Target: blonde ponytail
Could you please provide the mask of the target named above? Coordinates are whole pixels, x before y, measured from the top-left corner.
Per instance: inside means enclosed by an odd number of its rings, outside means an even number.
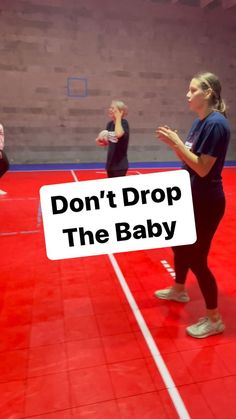
[[[219,99],[217,101],[216,106],[216,110],[223,114],[226,118],[227,116],[226,111],[227,107],[225,102],[220,96]]]

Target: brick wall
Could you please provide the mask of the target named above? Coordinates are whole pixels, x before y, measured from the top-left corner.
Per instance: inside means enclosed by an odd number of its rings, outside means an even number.
[[[164,123],[178,129],[184,139],[194,117],[188,110],[185,97],[189,81],[193,74],[202,70],[209,70],[218,74],[223,84],[223,95],[229,104],[232,129],[232,140],[227,160],[236,160],[235,134],[236,130],[236,106],[235,102],[236,84],[236,50],[235,46],[236,24],[236,9],[223,10],[219,7],[204,9],[166,2],[148,0],[0,0],[0,121],[4,124],[6,133],[6,149],[12,162],[88,162],[105,160],[104,150],[96,148],[94,141],[97,132],[105,127],[107,121],[106,110],[112,98],[123,99],[129,106],[129,120],[132,131],[129,152],[130,161],[166,161],[175,160],[174,155],[165,145],[156,143],[154,133],[156,126]],[[68,79],[74,77],[86,79],[88,92],[84,92],[84,80],[70,80],[68,93]],[[68,96],[72,94],[87,95],[79,98]]]

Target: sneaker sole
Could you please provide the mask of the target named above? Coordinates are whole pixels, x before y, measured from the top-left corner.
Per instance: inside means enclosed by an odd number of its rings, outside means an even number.
[[[184,304],[189,302],[190,300],[190,298],[185,300],[186,301],[181,300],[183,301],[177,299],[165,297],[166,296],[161,296],[154,293],[154,297],[160,299],[170,301],[172,301]]]
[[[198,336],[193,334],[187,329],[186,328],[186,333],[190,336],[194,338],[200,339],[205,338],[219,334],[223,333],[225,329],[225,326],[222,326],[222,329],[220,330],[205,334],[205,335]]]

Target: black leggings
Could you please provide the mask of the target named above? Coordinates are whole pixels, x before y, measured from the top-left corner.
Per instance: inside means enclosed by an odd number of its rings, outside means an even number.
[[[218,302],[218,292],[215,278],[208,266],[208,256],[212,239],[224,214],[225,208],[225,200],[224,196],[217,198],[209,198],[201,202],[195,200],[194,206],[195,220],[197,235],[197,242],[191,245],[179,246],[173,247],[174,255],[174,261],[176,276],[176,283],[183,284],[185,283],[187,275],[189,269],[193,272],[197,279],[206,304],[206,309],[216,309]]]
[[[107,174],[108,178],[116,177],[125,176],[126,176],[127,170],[129,169],[125,169],[123,170],[107,170]]]
[[[4,174],[9,168],[9,162],[5,152],[3,151],[1,151],[2,155],[2,157],[0,157],[0,176],[1,178]]]

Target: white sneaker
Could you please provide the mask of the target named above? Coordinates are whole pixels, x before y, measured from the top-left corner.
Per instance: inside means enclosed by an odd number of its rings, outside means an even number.
[[[154,292],[154,296],[160,299],[176,301],[176,302],[185,303],[189,302],[190,300],[189,296],[186,290],[179,292],[178,292],[172,287],[161,290],[158,290]]]
[[[8,193],[2,190],[0,190],[0,196],[3,196],[7,194]]]
[[[217,334],[221,333],[225,330],[225,326],[221,318],[217,321],[215,322],[211,321],[209,317],[202,317],[204,318],[200,318],[198,322],[186,328],[186,333],[195,338],[204,338]]]

